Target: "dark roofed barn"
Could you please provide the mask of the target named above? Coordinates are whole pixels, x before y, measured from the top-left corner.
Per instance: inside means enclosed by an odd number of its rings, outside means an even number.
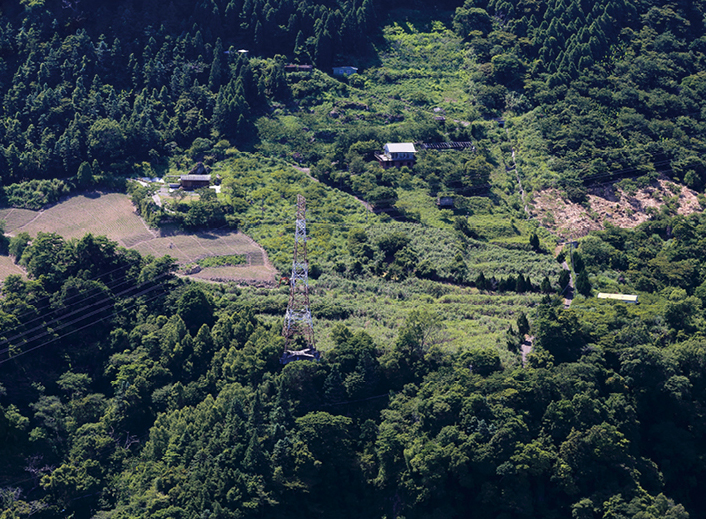
[[[210,174],[188,174],[186,175],[181,175],[180,179],[181,187],[186,190],[191,190],[210,186],[211,176]]]

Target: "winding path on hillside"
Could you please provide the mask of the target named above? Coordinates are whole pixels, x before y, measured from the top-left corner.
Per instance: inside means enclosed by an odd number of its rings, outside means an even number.
[[[514,171],[516,179],[518,184],[522,202],[524,210],[529,220],[531,218],[531,214],[528,208],[525,196],[525,192],[523,187],[517,166],[516,159],[516,152],[509,135],[509,132],[507,128],[505,128],[505,132],[511,147],[512,153],[512,170]]]
[[[321,182],[310,174],[310,168],[306,167],[296,166],[298,165],[289,164],[294,168],[304,173],[312,180],[317,183]],[[369,212],[373,212],[373,207],[367,202],[353,195],[349,195],[365,207]]]

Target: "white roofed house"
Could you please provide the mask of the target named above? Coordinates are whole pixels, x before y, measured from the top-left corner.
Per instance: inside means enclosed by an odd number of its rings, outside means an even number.
[[[384,169],[395,167],[399,168],[405,166],[410,167],[414,167],[416,150],[413,143],[387,143],[384,147],[384,152],[381,154],[375,154],[380,166]]]

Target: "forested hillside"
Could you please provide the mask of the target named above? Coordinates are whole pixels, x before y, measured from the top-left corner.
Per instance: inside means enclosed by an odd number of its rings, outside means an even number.
[[[78,190],[91,197],[108,190],[129,191],[138,215],[165,234],[239,228],[262,245],[281,274],[291,266],[294,202],[298,193],[307,196],[311,306],[321,361],[280,364],[282,322],[290,287],[197,283],[178,275],[173,259],[146,257],[97,235],[68,239],[50,232],[0,237],[0,249],[26,273],[4,278],[0,300],[0,518],[253,518],[257,517],[706,518],[706,390],[703,373],[706,366],[706,216],[678,213],[682,183],[696,190],[703,203],[706,78],[705,1],[447,0],[434,3],[372,0],[253,0],[149,1],[23,0],[2,3],[0,14],[0,205],[38,210]],[[551,186],[568,199],[585,204],[588,185],[618,179],[623,189],[649,188],[660,174],[667,188],[646,222],[631,230],[609,226],[564,247],[531,216],[532,193]],[[426,143],[461,142],[463,149],[420,149],[414,166],[384,171],[373,158],[388,141]],[[156,183],[127,181],[134,176],[176,180],[199,162],[210,168],[219,188],[159,195]],[[598,291],[639,295],[638,305],[595,298]],[[360,72],[344,79],[331,77],[332,65],[356,65]],[[203,257],[204,264],[240,263],[243,255]],[[284,70],[289,63],[314,65],[313,70]]]
[[[95,175],[113,175],[125,170],[125,163],[147,160],[155,162],[178,146],[188,148],[195,139],[219,135],[240,141],[247,139],[253,115],[266,112],[268,100],[285,98],[284,61],[267,62],[243,60],[237,50],[245,48],[258,57],[283,54],[328,70],[336,54],[365,52],[365,36],[375,30],[377,8],[372,0],[361,2],[278,2],[273,6],[264,2],[208,1],[198,3],[178,1],[166,5],[156,2],[48,2],[31,0],[17,6],[5,5],[0,32],[3,107],[1,141],[3,148],[2,180],[5,185],[29,179],[73,177],[82,161],[92,163]]]
[[[705,238],[703,221],[665,218],[634,233],[615,229],[582,244],[575,266],[609,275],[625,260],[644,272],[639,284],[651,283],[667,297],[647,296],[640,307],[585,302],[569,312],[547,297],[531,320],[537,344],[525,367],[509,368],[493,347],[452,351],[443,347],[444,328],[429,310],[411,310],[391,344],[377,343],[368,334],[339,324],[330,332],[334,345],[321,362],[277,363],[283,346],[280,321],[261,321],[247,291],[202,288],[171,277],[169,260],[145,260],[92,236],[68,243],[53,235],[41,235],[21,254],[36,281],[6,280],[1,303],[3,328],[1,429],[3,517],[158,517],[359,516],[460,517],[472,509],[478,517],[673,517],[702,516],[705,478],[699,459],[704,455],[703,372],[706,357],[703,284],[689,297],[694,285],[685,269],[703,270],[698,243]],[[518,334],[530,330],[525,315],[517,318]]]
[[[190,149],[196,139],[227,140],[239,147],[257,142],[265,128],[255,120],[271,111],[273,103],[287,103],[302,97],[301,89],[329,87],[288,82],[283,67],[286,62],[311,63],[328,74],[335,63],[374,64],[375,46],[392,3],[358,2],[288,2],[234,1],[172,2],[166,7],[154,2],[53,2],[29,0],[5,5],[0,30],[0,87],[3,97],[0,132],[2,183],[7,185],[28,180],[75,177],[82,162],[90,164],[93,177],[76,179],[78,183],[105,182],[132,172],[132,163],[148,161],[156,165],[178,151]],[[630,2],[490,2],[469,0],[453,12],[453,1],[435,6],[467,44],[477,65],[470,72],[465,120],[497,115],[506,110],[519,114],[536,109],[521,125],[532,127],[540,139],[521,139],[529,154],[550,162],[550,171],[537,178],[537,187],[558,180],[573,193],[581,180],[666,171],[698,190],[704,182],[702,122],[704,51],[703,2],[668,5],[650,1]],[[32,184],[31,191],[47,191],[49,201],[61,195],[56,186]],[[420,97],[409,99],[423,105],[432,100]],[[384,82],[402,79],[388,76],[379,78]],[[247,48],[251,59],[238,52]]]
[[[496,2],[469,1],[455,13],[454,28],[469,41],[471,47],[482,62],[476,96],[482,110],[498,113],[508,108],[518,113],[535,108],[531,117],[523,120],[521,125],[531,127],[536,138],[519,140],[525,152],[549,162],[552,173],[544,172],[534,182],[537,188],[557,181],[566,187],[572,197],[581,200],[580,182],[665,172],[699,191],[705,183],[703,124],[705,47],[703,2],[599,1]],[[538,161],[526,165],[532,169],[541,167]]]

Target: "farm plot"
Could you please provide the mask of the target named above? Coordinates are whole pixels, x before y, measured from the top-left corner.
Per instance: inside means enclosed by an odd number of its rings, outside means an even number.
[[[17,266],[10,257],[6,256],[0,256],[0,282],[9,276],[13,274],[23,276],[21,277],[26,278],[24,271]]]
[[[248,236],[237,232],[210,232],[190,235],[174,231],[165,236],[149,229],[142,219],[135,212],[130,199],[126,195],[115,193],[103,194],[95,193],[73,197],[61,203],[39,211],[19,209],[0,209],[0,220],[4,220],[6,232],[13,235],[24,231],[35,237],[39,232],[54,232],[66,239],[80,238],[89,233],[106,236],[123,247],[135,249],[142,254],[158,257],[170,255],[182,266],[210,256],[237,255],[246,256],[245,265],[233,267],[206,267],[192,277],[209,281],[235,281],[256,284],[268,284],[274,282],[276,271],[269,261],[263,249]],[[10,274],[22,274],[20,270],[10,262],[0,264],[0,281]]]
[[[33,236],[40,232],[55,232],[66,239],[82,237],[86,234],[103,235],[125,247],[130,247],[135,244],[155,237],[143,221],[134,211],[131,201],[127,196],[116,193],[104,194],[97,193],[77,196],[38,212],[14,209],[0,211],[0,219],[6,219],[6,231],[11,234],[26,232]]]
[[[133,248],[144,255],[150,254],[157,257],[168,255],[174,258],[181,264],[195,263],[200,259],[211,256],[243,255],[246,259],[246,264],[240,266],[218,267],[207,267],[190,276],[199,279],[213,281],[241,281],[255,283],[270,283],[274,281],[276,272],[267,259],[264,251],[250,238],[242,233],[234,232],[210,232],[190,235],[178,234],[157,238],[137,244]]]
[[[249,285],[264,286],[273,286],[276,276],[276,272],[273,267],[267,268],[264,266],[254,266],[244,265],[233,267],[211,267],[202,269],[200,272],[190,275],[189,277],[203,281],[218,282],[224,282],[235,281]]]

